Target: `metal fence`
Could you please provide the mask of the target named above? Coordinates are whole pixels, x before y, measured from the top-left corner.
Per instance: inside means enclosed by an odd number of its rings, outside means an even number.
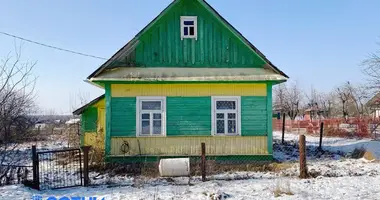
[[[64,188],[80,186],[87,186],[89,182],[88,179],[88,155],[89,147],[76,148],[55,150],[45,151],[37,151],[36,146],[32,146],[32,153],[33,167],[32,174],[33,180],[26,183],[26,185],[39,190]]]
[[[82,176],[83,178],[82,161],[81,149],[66,149],[64,150],[59,150],[49,151],[37,152],[37,156],[39,165],[38,171],[38,175],[40,187],[41,190],[48,189],[54,189],[81,186],[83,183]]]

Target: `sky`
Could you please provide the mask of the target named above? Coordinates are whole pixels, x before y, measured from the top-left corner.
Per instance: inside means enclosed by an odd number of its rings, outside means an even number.
[[[207,0],[211,5],[265,55],[273,63],[288,75],[290,79],[306,89],[312,87],[323,92],[328,92],[338,85],[348,81],[359,83],[366,81],[360,64],[367,56],[380,48],[376,43],[380,42],[380,28],[379,24],[380,14],[380,1],[376,0],[359,1],[355,0],[321,0],[315,1],[293,0],[282,1],[270,0]],[[49,0],[23,1],[3,0],[0,15],[0,31],[5,32],[50,45],[101,57],[109,58],[130,40],[168,5],[173,0],[122,0],[104,1]],[[38,77],[36,85],[36,101],[41,113],[54,112],[58,114],[70,114],[74,108],[80,105],[80,99],[92,100],[105,92],[101,89],[84,82],[85,78],[101,65],[104,60],[87,57],[56,50],[25,42],[0,34],[0,59],[14,51],[14,45],[22,45],[22,60],[37,62],[32,74]]]

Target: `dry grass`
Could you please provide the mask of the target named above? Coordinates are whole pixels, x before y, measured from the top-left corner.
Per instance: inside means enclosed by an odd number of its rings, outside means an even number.
[[[92,165],[91,170],[108,173],[112,176],[113,175],[127,175],[142,176],[151,178],[155,178],[159,176],[158,166],[160,162],[144,162],[142,163],[130,163],[98,165]],[[252,172],[274,172],[276,173],[293,167],[295,163],[278,163],[256,164],[219,164],[215,161],[208,160],[206,166],[206,172],[207,176],[222,173],[247,171]],[[190,165],[190,176],[201,176],[201,169],[199,161],[193,161]]]
[[[216,174],[224,172],[248,171],[253,172],[279,172],[286,169],[290,168],[294,166],[294,163],[261,163],[241,164],[219,164],[214,161],[208,161],[206,171],[207,169],[207,174]],[[201,174],[200,173],[200,167],[199,167],[197,168],[196,168],[195,175]],[[199,168],[199,172],[198,172],[198,168]]]

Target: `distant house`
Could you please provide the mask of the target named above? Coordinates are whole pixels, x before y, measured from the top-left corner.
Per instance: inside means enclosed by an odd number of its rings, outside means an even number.
[[[64,123],[67,125],[79,124],[80,123],[80,119],[70,119]]]
[[[204,0],[175,0],[129,42],[87,78],[87,81],[104,89],[106,93],[74,112],[75,115],[81,115],[82,144],[91,145],[104,149],[107,161],[153,161],[163,157],[200,156],[200,143],[205,142],[208,156],[213,156],[219,160],[239,159],[262,160],[271,160],[273,155],[272,146],[272,86],[286,81],[289,77],[274,65],[253,45]]]
[[[377,118],[379,118],[380,116],[380,92],[378,93],[367,102],[366,105],[369,109],[372,116],[372,117]]]
[[[35,129],[40,129],[41,130],[46,128],[47,124],[45,123],[40,122],[35,124]]]

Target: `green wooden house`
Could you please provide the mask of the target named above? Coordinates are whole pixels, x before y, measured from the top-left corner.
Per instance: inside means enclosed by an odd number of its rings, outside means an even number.
[[[105,95],[98,98],[73,113],[82,116],[82,143],[104,150],[107,161],[119,160],[134,161],[141,159],[154,161],[161,157],[184,157],[199,156],[202,142],[206,142],[206,154],[220,160],[242,159],[265,160],[272,160],[272,86],[287,80],[288,76],[273,64],[253,45],[204,0],[175,0],[129,42],[89,76],[87,81],[105,89]]]

